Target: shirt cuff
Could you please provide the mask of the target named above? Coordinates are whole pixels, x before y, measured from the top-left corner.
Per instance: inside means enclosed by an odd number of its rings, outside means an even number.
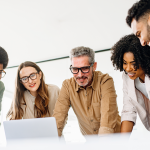
[[[100,127],[98,135],[99,133],[99,135],[106,134],[114,133],[114,129],[106,127]]]
[[[122,115],[121,118],[121,122],[126,121],[132,121],[135,125],[136,121],[136,116],[128,115]]]

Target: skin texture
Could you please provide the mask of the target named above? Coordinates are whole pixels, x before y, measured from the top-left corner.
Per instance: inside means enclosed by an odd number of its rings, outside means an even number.
[[[150,41],[150,15],[147,20],[147,18],[138,19],[140,20],[138,21],[137,21],[133,18],[132,22],[131,23],[131,27],[133,31],[133,32],[139,39],[142,46],[148,45]]]
[[[3,70],[3,64],[0,64],[0,70]],[[1,76],[0,74],[0,78],[1,80]]]
[[[32,81],[29,77],[29,81],[26,83],[22,83],[27,90],[29,90],[30,94],[32,94],[35,98],[37,95],[37,91],[39,87],[41,82],[40,81],[40,80],[42,76],[41,72],[40,71],[37,75],[37,78],[33,80]],[[25,67],[21,69],[20,74],[20,78],[22,78],[26,76],[28,76],[33,73],[36,73],[37,71],[35,68],[31,67]],[[31,86],[34,85],[33,87]]]
[[[97,65],[97,63],[96,61],[93,65],[93,66],[90,67],[90,71],[87,73],[82,73],[80,69],[78,73],[79,74],[73,74],[74,78],[79,85],[84,87],[85,88],[91,84],[92,83],[93,73],[96,69]],[[80,68],[86,66],[90,66],[89,61],[89,57],[87,56],[79,56],[81,57],[76,57],[72,58],[72,67],[75,67]]]
[[[123,133],[132,132],[132,131],[134,124],[133,122],[129,121],[123,121],[121,124],[121,133]]]
[[[135,60],[134,62],[134,57],[133,53],[129,52],[125,53],[124,52],[123,59],[123,68],[130,78],[130,79],[134,80],[139,77],[142,82],[145,82],[145,74],[141,67],[138,68],[140,69],[135,70],[134,68]]]

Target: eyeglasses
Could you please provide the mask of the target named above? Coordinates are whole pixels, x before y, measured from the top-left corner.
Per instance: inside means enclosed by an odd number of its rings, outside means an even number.
[[[90,67],[93,66],[93,62],[90,66],[85,66],[80,68],[74,67],[72,67],[72,64],[69,69],[70,69],[73,74],[77,74],[79,71],[80,69],[82,73],[88,73],[90,71]]]
[[[4,70],[0,70],[0,78],[3,78],[5,76],[6,72]]]
[[[38,72],[34,73],[33,73],[28,76],[24,77],[20,79],[23,83],[27,83],[29,81],[29,77],[31,80],[35,80],[37,77]]]

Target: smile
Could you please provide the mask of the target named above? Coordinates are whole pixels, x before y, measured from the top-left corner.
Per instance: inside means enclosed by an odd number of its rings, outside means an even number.
[[[135,74],[136,73],[127,73],[129,77],[133,77]]]
[[[28,86],[31,87],[31,88],[35,86],[35,83]]]

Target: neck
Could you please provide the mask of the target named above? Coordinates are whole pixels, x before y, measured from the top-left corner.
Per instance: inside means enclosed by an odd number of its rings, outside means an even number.
[[[145,74],[144,74],[140,77],[139,78],[142,83],[145,83]]]
[[[92,84],[93,78],[92,79],[86,86],[83,86],[84,90],[85,89]]]
[[[32,96],[36,97],[37,95],[37,91],[33,92],[34,91],[29,91]]]

